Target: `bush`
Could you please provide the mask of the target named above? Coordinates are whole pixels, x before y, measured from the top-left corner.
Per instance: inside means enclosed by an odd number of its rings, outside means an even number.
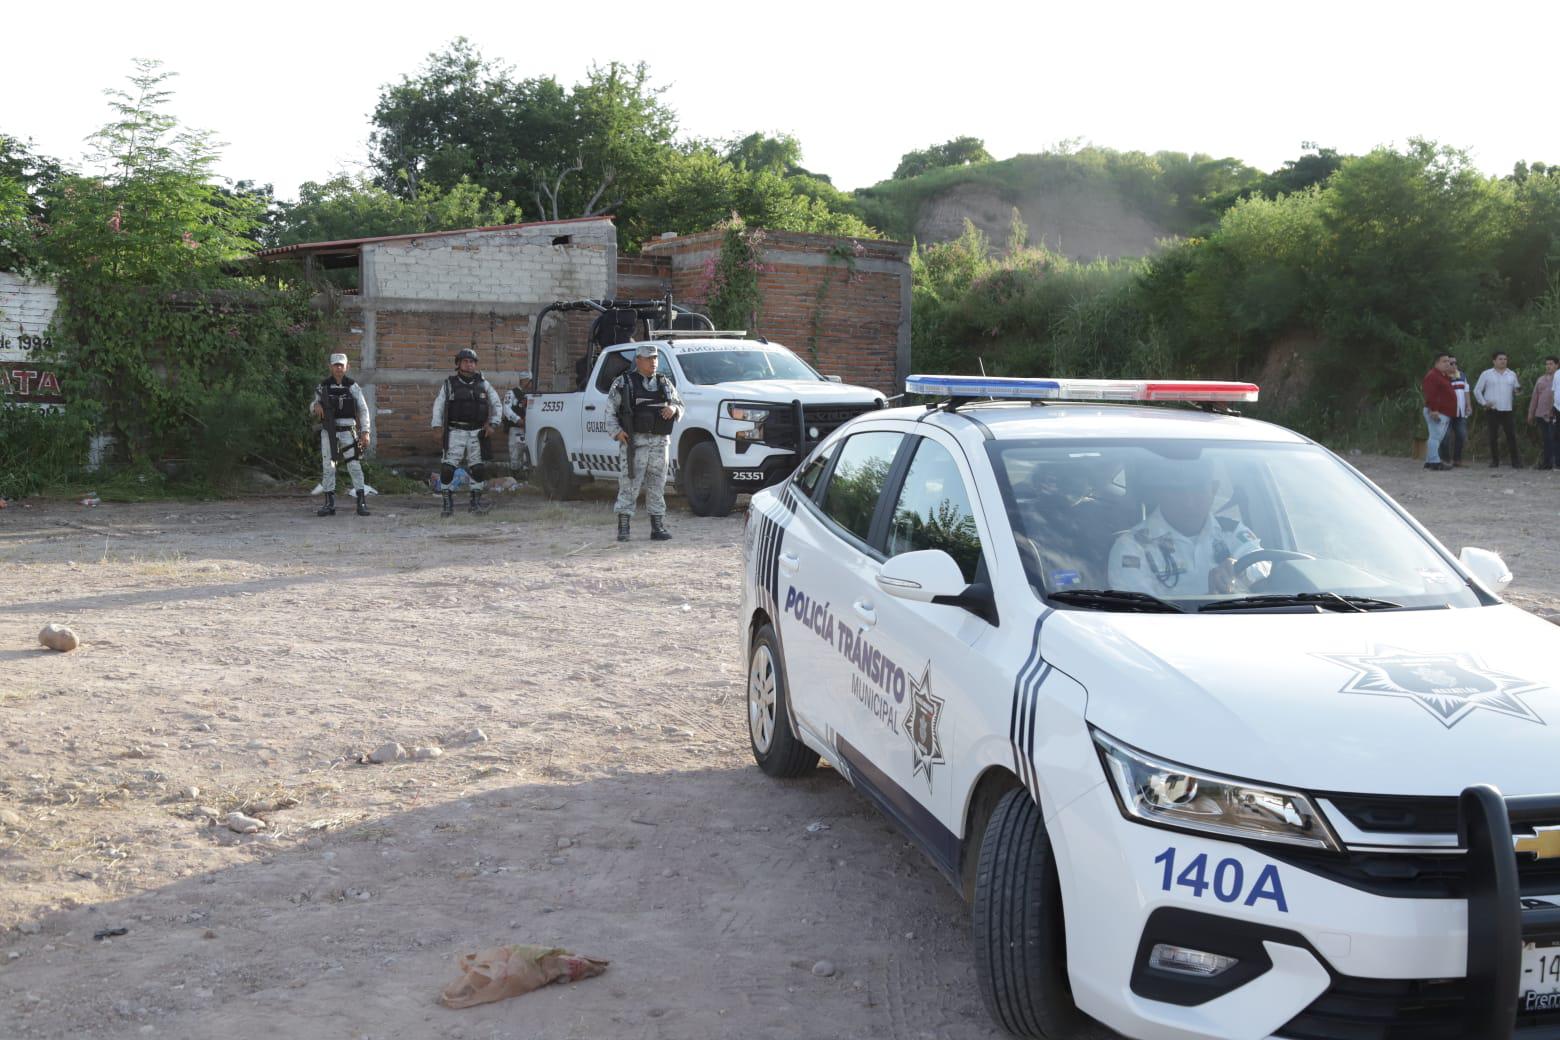
[[[13,499],[35,494],[44,488],[68,483],[79,474],[87,462],[93,425],[86,416],[58,409],[47,410],[28,405],[0,404],[0,497]]]

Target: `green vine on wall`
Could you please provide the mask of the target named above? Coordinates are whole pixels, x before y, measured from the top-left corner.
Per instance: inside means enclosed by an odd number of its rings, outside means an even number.
[[[758,281],[759,274],[767,269],[762,262],[764,235],[760,229],[748,229],[741,218],[734,215],[717,227],[724,232],[720,250],[705,265],[706,301],[710,316],[719,329],[751,329],[756,323],[762,299]]]
[[[814,298],[807,347],[815,368],[820,363],[819,348],[822,331],[824,309],[834,281],[832,268],[826,270]],[[851,240],[849,244],[839,242],[830,247],[825,254],[825,263],[831,265],[837,262],[843,262],[846,268],[846,284],[853,282],[857,279],[856,260],[865,253],[865,248],[859,241]]]

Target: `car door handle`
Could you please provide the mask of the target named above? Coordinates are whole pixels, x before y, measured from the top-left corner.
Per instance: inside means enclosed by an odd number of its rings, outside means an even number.
[[[585,405],[585,410],[590,411],[596,410],[596,405]]]
[[[794,574],[799,569],[800,559],[796,554],[786,552],[782,552],[779,557],[780,566],[788,573]]]
[[[871,604],[864,601],[857,601],[853,603],[853,608],[857,615],[863,619],[869,626],[875,625],[876,619],[876,613]]]

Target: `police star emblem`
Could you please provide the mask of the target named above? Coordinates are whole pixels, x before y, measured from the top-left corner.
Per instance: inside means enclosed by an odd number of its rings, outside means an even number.
[[[906,713],[904,729],[911,743],[913,765],[912,776],[918,773],[924,774],[931,790],[933,766],[945,763],[938,730],[945,700],[932,694],[929,661],[919,680],[910,679],[910,710]]]
[[[1486,667],[1478,658],[1465,652],[1425,654],[1388,646],[1376,646],[1371,653],[1357,655],[1341,654],[1317,654],[1313,655],[1355,672],[1340,692],[1405,698],[1413,701],[1449,730],[1475,711],[1483,710],[1545,725],[1544,719],[1518,697],[1545,688],[1543,684],[1532,682]]]

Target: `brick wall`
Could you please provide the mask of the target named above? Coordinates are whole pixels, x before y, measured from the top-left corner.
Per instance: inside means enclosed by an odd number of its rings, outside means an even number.
[[[367,243],[361,247],[361,294],[341,300],[348,320],[336,347],[348,355],[354,375],[363,385],[375,414],[374,453],[388,461],[431,461],[439,453],[439,433],[430,427],[432,404],[441,382],[454,370],[454,353],[467,346],[478,352],[480,369],[502,396],[531,365],[529,355],[532,324],[543,306],[554,301],[611,296],[616,290],[616,236],[610,218],[594,218]],[[536,374],[540,386],[552,385],[554,373],[569,372],[591,318],[583,314],[550,320],[542,338],[543,349]]]
[[[62,389],[53,368],[40,365],[33,359],[33,349],[47,342],[50,323],[57,308],[57,295],[52,285],[28,280],[7,272],[0,272],[0,400],[11,403],[57,404],[64,400]]]
[[[782,232],[766,232],[758,282],[761,304],[748,331],[786,345],[826,374],[841,376],[845,382],[873,387],[891,395],[900,393],[909,370],[910,273],[907,244]],[[718,254],[722,236],[717,231],[655,241],[646,246],[645,255],[669,262],[672,290],[676,299],[699,306],[707,302],[706,263]]]
[[[528,367],[531,329],[539,310],[552,301],[608,297],[659,298],[669,286],[677,300],[699,306],[705,301],[704,266],[721,246],[718,232],[656,240],[638,257],[618,257],[612,221],[598,218],[363,244],[361,295],[342,300],[349,320],[340,342],[376,413],[375,453],[389,461],[429,461],[438,454],[439,438],[429,425],[432,402],[459,348],[476,349],[483,372],[503,394]],[[909,364],[910,248],[901,244],[767,231],[759,287],[762,303],[750,331],[790,347],[824,373],[892,394],[900,393]],[[534,375],[540,389],[573,388],[573,362],[581,355],[593,313],[552,314],[546,322]]]

